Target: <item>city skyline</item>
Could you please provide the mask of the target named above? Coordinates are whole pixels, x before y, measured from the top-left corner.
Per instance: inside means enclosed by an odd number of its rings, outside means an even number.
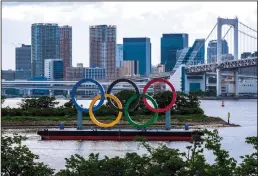
[[[15,69],[15,48],[12,44],[22,43],[30,45],[30,25],[33,23],[41,23],[49,22],[72,26],[73,30],[73,61],[72,65],[75,66],[77,62],[82,62],[85,66],[89,66],[89,26],[102,24],[113,25],[117,25],[117,44],[122,42],[123,38],[130,37],[147,37],[151,39],[152,47],[152,64],[157,65],[160,61],[160,39],[164,33],[189,33],[189,45],[192,45],[195,39],[206,37],[216,22],[218,16],[223,17],[233,18],[237,16],[242,21],[256,29],[257,19],[256,14],[257,12],[256,3],[205,3],[178,3],[174,2],[166,3],[138,3],[99,3],[23,3],[10,5],[13,3],[3,3],[3,52],[2,69]],[[134,13],[130,13],[130,9],[134,9]],[[227,10],[229,6],[234,7],[229,10]],[[19,26],[18,32],[15,26]],[[172,21],[170,25],[167,21]],[[211,6],[213,10],[210,13]],[[32,9],[30,5],[34,5]]]

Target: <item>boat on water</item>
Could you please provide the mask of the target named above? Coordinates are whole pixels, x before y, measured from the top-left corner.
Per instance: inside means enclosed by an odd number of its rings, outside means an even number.
[[[200,131],[193,130],[175,129],[171,130],[159,129],[143,129],[145,130],[139,129],[84,129],[80,130],[73,128],[69,128],[65,129],[47,129],[39,130],[36,134],[40,135],[42,140],[99,140],[122,141],[129,141],[136,140],[140,138],[143,138],[149,141],[185,141],[198,140],[202,140],[203,133]]]

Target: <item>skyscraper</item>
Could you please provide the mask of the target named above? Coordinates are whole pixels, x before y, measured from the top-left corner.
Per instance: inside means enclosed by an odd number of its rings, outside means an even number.
[[[15,68],[16,66],[15,73],[15,79],[24,79],[26,80],[30,78],[31,76],[31,45],[28,45],[22,44],[21,47],[16,47],[15,49],[16,63]]]
[[[178,51],[177,50],[176,57],[176,63],[172,71],[173,72],[174,72],[179,68],[181,64],[186,64],[195,65],[202,64],[204,63],[205,49],[205,39],[196,39],[192,47],[185,48]]]
[[[212,63],[217,61],[217,40],[212,40],[208,43],[207,52],[207,63]],[[225,40],[221,40],[222,48],[222,55],[225,54],[229,54],[228,51],[229,53],[228,49],[229,50],[227,41]]]
[[[126,61],[130,60],[137,61],[138,61],[139,65],[139,74],[142,75],[149,75],[151,72],[151,45],[150,38],[123,38],[123,60]],[[134,67],[137,68],[137,66]],[[137,63],[136,61],[135,64]]]
[[[116,67],[116,26],[104,25],[99,25],[95,26],[90,26],[90,67],[96,67],[105,68],[106,70],[106,77],[110,79],[113,79],[116,75],[115,69]]]
[[[180,34],[163,34],[161,40],[161,64],[165,64],[165,72],[172,71],[176,63],[176,56],[177,51],[182,49],[188,47],[188,34],[182,33]]]
[[[64,67],[63,71],[65,72],[63,74],[65,77],[66,73],[66,68],[68,67],[72,67],[72,28],[73,27],[65,25],[67,26],[60,26],[59,29],[59,39],[60,37],[59,43],[59,47],[60,59],[64,60],[63,61]]]
[[[36,23],[31,25],[31,45],[32,65],[32,77],[43,77],[44,75],[44,60],[47,59],[59,58],[59,29],[57,24],[47,23]]]
[[[121,67],[121,63],[123,60],[123,44],[117,44],[116,47],[116,68],[120,68]]]
[[[205,50],[205,39],[196,39],[190,50],[191,54],[190,54],[189,59],[191,62],[192,60],[194,65],[200,64],[204,64]]]

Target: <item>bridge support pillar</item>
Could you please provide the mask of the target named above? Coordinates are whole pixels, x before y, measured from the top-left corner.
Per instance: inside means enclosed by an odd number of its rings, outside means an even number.
[[[234,71],[234,79],[235,85],[234,83],[235,89],[234,87],[235,93],[236,94],[234,95],[239,96],[239,84],[238,77],[239,79],[238,72],[239,71]]]
[[[217,79],[216,83],[216,86],[217,96],[220,96],[221,94],[221,73],[220,69],[217,69],[216,72],[217,72],[217,76],[216,81]]]
[[[67,93],[67,97],[70,97],[70,90],[68,90]]]
[[[166,112],[166,117],[165,126],[166,130],[170,130],[171,128],[171,109],[167,111]]]
[[[78,130],[82,129],[83,121],[83,112],[79,110],[77,110],[77,129],[80,129]],[[82,105],[81,106],[82,108]]]

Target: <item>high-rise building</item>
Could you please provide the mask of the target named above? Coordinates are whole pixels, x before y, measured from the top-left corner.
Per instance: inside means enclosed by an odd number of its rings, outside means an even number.
[[[99,25],[95,26],[90,26],[90,67],[94,67],[105,68],[106,70],[106,77],[109,79],[113,79],[116,75],[115,69],[116,67],[116,26],[104,25]]]
[[[178,69],[181,64],[186,64],[195,65],[202,64],[204,63],[205,49],[205,39],[196,39],[194,43],[191,47],[185,48],[178,51],[177,51],[176,55],[177,59],[176,58],[176,63],[172,71],[173,72],[174,72]]]
[[[99,67],[92,68],[88,67],[90,68],[85,68],[85,78],[96,79],[96,80],[105,79],[106,77],[106,73],[104,72],[106,72],[104,68],[97,68]]]
[[[72,67],[72,27],[67,25],[63,26],[60,26],[59,29],[59,49],[60,59],[64,60],[63,61],[64,67],[63,71],[65,72],[63,74],[65,77],[66,73],[66,68],[68,67]]]
[[[47,23],[36,23],[31,25],[31,46],[32,66],[32,77],[43,77],[44,75],[44,60],[47,59],[60,58],[59,55],[59,28],[57,24]]]
[[[207,52],[207,63],[213,63],[217,61],[217,40],[212,40],[208,43]],[[222,41],[221,39],[222,49],[222,55],[225,54],[229,54],[229,50],[227,41],[223,39]]]
[[[30,78],[31,76],[31,45],[28,45],[22,44],[21,47],[16,47],[15,50],[16,61],[15,68],[16,66],[15,73],[15,79],[24,79],[26,80]]]
[[[123,60],[123,44],[117,44],[116,47],[116,68],[120,68],[121,67],[121,63]]]
[[[58,81],[63,80],[64,76],[63,75],[63,71],[64,67],[63,60],[61,59],[45,59],[44,72],[44,76],[49,80],[54,81]]]
[[[165,72],[172,71],[176,63],[176,61],[177,51],[188,47],[188,34],[183,33],[179,34],[163,34],[161,40],[161,64],[165,64]]]
[[[150,38],[123,38],[123,60],[126,61],[132,60],[137,61],[139,62],[139,74],[142,75],[149,75],[151,72],[151,45]],[[137,62],[135,62],[136,65]]]
[[[194,62],[194,65],[200,64],[204,64],[205,54],[205,39],[196,39],[194,43],[191,48],[191,53],[189,57],[189,60]]]

